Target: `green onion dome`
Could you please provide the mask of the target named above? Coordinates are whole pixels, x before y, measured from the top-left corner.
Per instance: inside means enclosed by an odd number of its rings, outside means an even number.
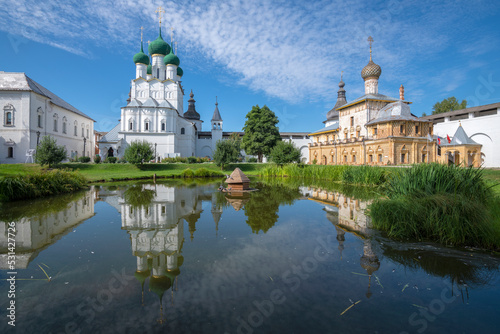
[[[181,67],[177,67],[177,75],[180,77],[184,76],[183,75],[183,71]]]
[[[174,65],[179,66],[180,62],[179,58],[174,54],[172,48],[170,49],[170,53],[165,56],[163,61],[165,65]]]
[[[161,33],[161,27],[160,30],[158,38],[149,44],[148,50],[150,55],[157,55],[155,54],[165,55],[169,54],[171,48],[170,47],[163,39]]]
[[[171,280],[169,277],[165,276],[151,276],[149,282],[149,289],[160,297],[160,301],[161,301],[164,293],[166,291],[171,287]]]
[[[149,57],[144,53],[143,48],[143,44],[141,41],[141,51],[134,55],[133,60],[135,64],[139,64],[149,65],[150,63]]]
[[[152,73],[152,66],[150,63],[147,67],[147,74],[151,75]]]

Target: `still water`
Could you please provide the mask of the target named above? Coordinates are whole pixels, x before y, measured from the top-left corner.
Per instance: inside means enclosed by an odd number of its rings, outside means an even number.
[[[0,306],[1,310],[0,331],[4,333],[363,333],[495,333],[500,297],[499,270],[500,258],[476,251],[447,248],[431,244],[395,242],[370,229],[370,218],[364,214],[369,196],[301,186],[263,184],[255,181],[256,192],[230,195],[216,191],[219,184],[139,183],[94,187],[88,191],[58,198],[1,206],[0,223]],[[8,248],[9,229],[15,224],[15,250]],[[8,316],[13,300],[15,307],[15,328]],[[15,251],[15,268],[9,268],[12,263],[8,251]],[[16,278],[15,285],[8,281],[13,271]]]

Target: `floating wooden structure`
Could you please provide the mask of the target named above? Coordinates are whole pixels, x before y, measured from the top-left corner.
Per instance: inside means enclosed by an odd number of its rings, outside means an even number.
[[[238,168],[237,167],[225,181],[228,185],[227,191],[237,191],[250,190],[249,183],[250,183],[250,179]]]

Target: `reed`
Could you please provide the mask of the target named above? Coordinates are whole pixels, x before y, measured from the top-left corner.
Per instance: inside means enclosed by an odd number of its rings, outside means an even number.
[[[369,212],[373,220],[374,227],[387,232],[389,236],[398,239],[433,240],[447,245],[481,247],[493,249],[500,247],[500,219],[498,215],[500,201],[485,182],[483,178],[481,169],[459,167],[436,164],[420,164],[408,169],[400,170],[396,173],[392,174],[383,188],[387,198],[374,201],[370,206]]]
[[[83,176],[76,172],[72,172],[64,170],[48,170],[25,175],[9,176],[0,179],[0,201],[12,201],[24,199],[29,199],[72,192],[86,187],[87,181]]]

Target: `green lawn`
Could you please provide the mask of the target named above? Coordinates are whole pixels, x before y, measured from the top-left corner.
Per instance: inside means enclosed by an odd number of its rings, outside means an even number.
[[[61,168],[66,168],[70,170],[77,170],[90,181],[108,181],[124,179],[129,179],[152,178],[155,173],[159,177],[174,177],[181,174],[182,171],[188,168],[195,170],[201,168],[220,171],[220,168],[211,163],[193,164],[174,163],[168,164],[145,164],[142,166],[138,166],[130,164],[107,164],[103,163],[99,164],[87,163],[67,163],[57,166]],[[41,170],[41,166],[34,164],[0,164],[0,178],[9,175],[27,174]],[[227,166],[223,172],[228,175],[238,166],[246,175],[258,175],[260,169],[264,168],[267,164],[247,163],[240,164],[231,164]]]

